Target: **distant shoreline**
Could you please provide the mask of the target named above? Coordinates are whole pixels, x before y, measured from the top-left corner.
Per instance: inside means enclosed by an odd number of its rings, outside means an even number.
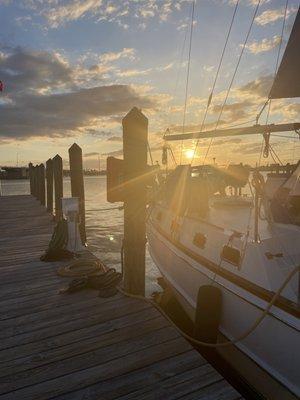
[[[0,179],[3,180],[28,180],[29,178],[29,172],[28,168],[22,167],[2,167],[1,170],[0,175]],[[106,176],[106,170],[99,171],[97,170],[84,170],[83,172],[84,176]],[[66,177],[70,176],[70,171],[68,170],[63,170],[63,176]]]

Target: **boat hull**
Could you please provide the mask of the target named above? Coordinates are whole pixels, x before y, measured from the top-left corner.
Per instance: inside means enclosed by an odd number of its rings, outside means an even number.
[[[299,342],[299,330],[273,315],[267,315],[258,327],[245,339],[235,344],[237,348],[297,396],[300,396],[299,377],[300,365]],[[204,285],[210,284],[213,274],[205,266],[191,258],[169,241],[156,230],[154,225],[149,224],[148,231],[149,251],[154,261],[178,300],[193,322],[195,318],[196,301],[199,288]],[[214,276],[214,284],[222,290],[222,313],[219,331],[227,338],[231,340],[239,337],[250,328],[261,314],[265,308],[261,299],[255,299],[254,295],[248,293],[223,277]]]

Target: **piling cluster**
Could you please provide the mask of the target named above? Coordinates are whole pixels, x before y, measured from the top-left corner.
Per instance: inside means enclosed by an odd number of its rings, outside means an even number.
[[[53,158],[49,158],[46,162],[38,165],[29,164],[30,192],[40,203],[41,205],[46,207],[48,212],[53,215],[58,222],[63,216],[62,210],[63,186],[63,164],[61,156],[57,154]],[[83,173],[82,150],[75,142],[69,149],[69,162],[70,168],[71,190],[72,197],[77,197],[79,200],[79,226],[82,242],[86,243],[85,220],[85,203],[84,186]]]

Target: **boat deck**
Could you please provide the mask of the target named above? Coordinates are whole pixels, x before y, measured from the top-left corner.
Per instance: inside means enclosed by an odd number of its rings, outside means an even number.
[[[0,400],[86,399],[191,399],[212,399],[233,400],[242,399],[241,395],[183,338],[155,308],[148,303],[120,295],[105,299],[97,298],[97,291],[84,291],[73,294],[60,294],[59,290],[69,281],[56,275],[56,270],[63,262],[44,263],[38,260],[47,246],[54,226],[52,219],[32,196],[0,196],[0,339]]]

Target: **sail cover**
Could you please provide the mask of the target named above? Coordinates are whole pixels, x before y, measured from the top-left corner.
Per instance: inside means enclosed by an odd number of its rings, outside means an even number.
[[[279,68],[272,87],[269,96],[270,99],[289,98],[300,97],[300,9],[299,7],[297,14],[291,34],[287,45]]]

